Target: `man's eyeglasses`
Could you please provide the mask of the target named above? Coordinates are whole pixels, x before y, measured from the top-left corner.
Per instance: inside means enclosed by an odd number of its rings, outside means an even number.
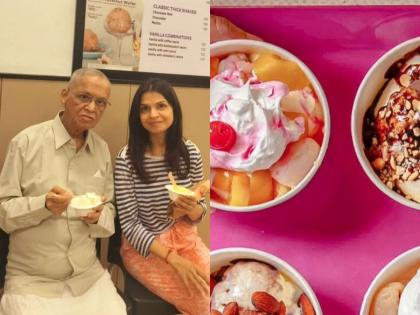
[[[76,94],[70,91],[71,94],[74,95],[78,102],[81,104],[87,105],[94,101],[95,106],[100,109],[102,109],[107,108],[105,107],[112,104],[106,99],[104,98],[97,98],[87,93],[80,93]]]

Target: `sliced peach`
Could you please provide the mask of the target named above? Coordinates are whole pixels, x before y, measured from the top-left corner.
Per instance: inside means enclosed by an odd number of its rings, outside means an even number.
[[[290,187],[294,187],[303,179],[313,166],[320,150],[319,144],[311,138],[306,138],[289,144],[284,154],[270,169],[272,177],[279,183]]]
[[[260,53],[258,52],[253,52],[248,55],[250,61],[253,63],[260,57]]]
[[[321,125],[317,132],[313,135],[312,135],[311,139],[312,138],[321,146],[322,146],[323,138],[324,138],[324,134],[323,129],[324,129],[324,125]]]
[[[213,178],[211,188],[212,192],[217,194],[218,197],[222,199],[227,200],[229,199],[231,187],[232,179],[232,173],[224,169],[212,169],[212,174]]]
[[[399,282],[391,282],[384,287],[380,289],[375,298],[372,309],[372,313],[376,315],[398,314],[398,309],[399,307],[401,294],[404,288],[403,284]]]
[[[308,125],[308,134],[310,137],[314,137],[321,130],[322,132],[322,128],[324,125],[324,117],[323,110],[319,101],[316,101],[313,116]]]
[[[302,91],[292,91],[281,100],[281,110],[287,115],[291,115],[288,113],[298,113],[304,116],[306,121],[307,134],[311,137],[316,134],[323,124],[323,111],[321,106],[318,100],[314,96],[312,89],[306,88]]]
[[[227,202],[227,200],[221,197],[220,197],[218,193],[212,189],[210,191],[210,197],[212,201],[224,204],[228,203]]]
[[[277,197],[277,198],[282,196],[291,190],[291,188],[287,186],[283,185],[279,183],[274,180],[274,196]]]
[[[217,75],[218,73],[219,62],[220,62],[219,58],[215,57],[211,57],[210,60],[210,76],[211,78]]]
[[[305,115],[305,114],[294,112],[284,112],[284,114],[289,120],[293,120],[299,117],[302,117],[304,120],[304,131],[301,135],[298,140],[308,137],[308,116]]]
[[[231,188],[231,193],[230,197],[229,204],[233,206],[248,206],[250,198],[250,179],[247,173],[234,172],[232,177]]]
[[[255,60],[254,65],[254,69],[255,73],[260,80],[265,82],[268,81],[280,81],[284,83],[288,86],[290,90],[298,90],[310,85],[310,81],[309,80],[304,73],[297,63],[292,61],[283,59],[271,53],[262,53],[259,58]]]
[[[250,197],[249,204],[251,205],[260,204],[273,199],[273,187],[272,178],[269,170],[262,170],[253,172],[250,176]]]
[[[309,114],[315,112],[315,100],[310,93],[305,93],[299,90],[300,91],[292,91],[287,94],[284,98],[282,98],[280,106],[281,106],[282,111],[287,112],[292,112],[296,113]]]

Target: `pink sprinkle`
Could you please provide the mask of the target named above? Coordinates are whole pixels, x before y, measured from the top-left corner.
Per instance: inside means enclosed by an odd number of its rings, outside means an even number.
[[[248,159],[250,155],[251,155],[255,148],[252,144],[251,146],[249,146],[243,155],[243,159]]]
[[[273,116],[273,128],[282,128],[283,126],[283,122],[281,118],[276,116]]]

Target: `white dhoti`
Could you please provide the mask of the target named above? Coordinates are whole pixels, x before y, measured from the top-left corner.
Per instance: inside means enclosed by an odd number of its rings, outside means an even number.
[[[5,293],[1,299],[0,310],[0,315],[93,315],[126,315],[126,307],[124,302],[117,292],[108,272],[104,272],[103,276],[100,277],[90,289],[80,296],[73,296],[70,290],[66,287],[62,297],[60,298],[47,298],[34,295],[23,295],[9,294]]]

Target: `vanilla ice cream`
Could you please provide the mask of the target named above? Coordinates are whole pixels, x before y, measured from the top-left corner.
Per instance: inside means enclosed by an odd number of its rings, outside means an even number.
[[[420,315],[420,268],[416,274],[409,282],[405,287],[401,295],[400,302],[398,310],[398,315]]]
[[[71,202],[71,206],[77,209],[82,209],[91,207],[95,207],[101,203],[101,197],[98,195],[92,192],[87,192],[86,194],[77,196],[73,198]]]
[[[286,279],[279,271],[268,265],[257,261],[239,261],[227,269],[223,274],[223,279],[214,286],[211,297],[211,308],[223,313],[224,307],[231,302],[237,302],[239,309],[239,314],[250,314],[249,311],[256,310],[252,302],[252,296],[254,292],[262,291],[268,293],[279,301],[281,301],[286,305],[286,315],[301,315],[301,311],[298,305],[298,301],[303,291]]]

